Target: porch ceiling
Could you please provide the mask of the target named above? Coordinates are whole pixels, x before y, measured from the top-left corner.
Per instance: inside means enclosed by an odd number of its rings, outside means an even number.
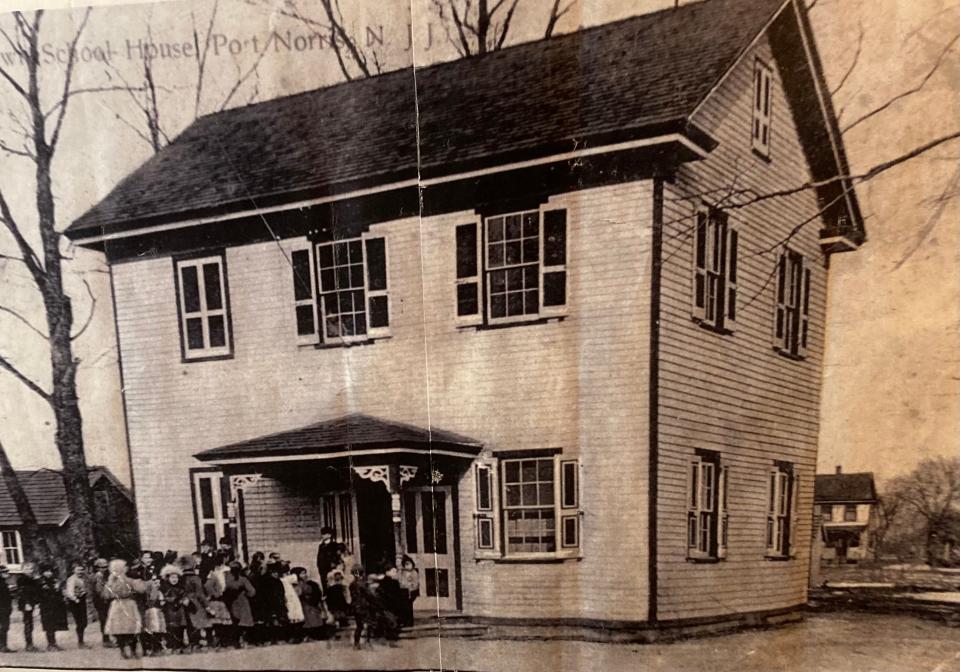
[[[303,427],[267,435],[203,451],[194,455],[197,460],[219,464],[247,462],[276,462],[318,459],[332,459],[352,456],[401,454],[406,453],[435,454],[466,458],[472,458],[479,454],[483,447],[480,442],[448,431],[435,428],[428,429],[412,425],[386,420],[363,414],[350,414]]]

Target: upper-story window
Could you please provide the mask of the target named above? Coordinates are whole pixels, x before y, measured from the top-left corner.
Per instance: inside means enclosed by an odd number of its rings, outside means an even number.
[[[357,238],[319,243],[313,247],[304,246],[291,253],[297,338],[302,343],[337,343],[361,341],[389,335],[389,306],[386,239],[379,236],[366,236]]]
[[[785,558],[793,555],[796,549],[797,531],[796,533],[799,492],[799,477],[792,464],[777,462],[771,468],[768,474],[768,486],[766,536],[766,556],[773,558]]]
[[[844,522],[856,522],[858,517],[857,512],[857,505],[853,504],[848,504],[844,506]]]
[[[175,260],[175,271],[177,282],[179,314],[183,356],[185,360],[229,356],[233,353],[230,330],[229,304],[227,291],[225,261],[222,255]]]
[[[772,69],[762,61],[756,59],[754,74],[754,87],[752,125],[752,149],[765,158],[769,158],[771,142],[772,94]]]
[[[737,315],[738,277],[738,231],[730,223],[726,214],[714,208],[698,212],[694,236],[692,315],[699,323],[716,330],[729,332],[735,330]]]
[[[824,522],[832,522],[832,514],[833,504],[825,504],[821,506],[821,520]]]
[[[476,222],[458,226],[456,232],[456,278],[457,320],[463,324],[500,324],[526,321],[563,314],[566,303],[566,210],[533,210],[486,217],[483,223],[482,242]]]
[[[688,481],[687,542],[688,558],[692,560],[718,560],[726,557],[728,534],[728,475],[727,468],[721,464],[719,453],[708,451],[698,451],[698,457],[690,462]]]
[[[793,250],[788,250],[779,256],[777,269],[773,342],[775,348],[783,354],[798,358],[806,356],[809,337],[809,312],[810,306],[811,272],[806,266],[803,256]]]

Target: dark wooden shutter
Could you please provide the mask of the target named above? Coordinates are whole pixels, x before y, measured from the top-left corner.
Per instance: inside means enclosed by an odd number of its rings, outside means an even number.
[[[542,306],[546,309],[554,309],[564,307],[567,301],[566,278],[567,249],[566,240],[567,216],[566,210],[560,209],[543,212],[543,249]]]
[[[809,311],[810,307],[811,275],[810,269],[803,268],[803,278],[800,311],[801,315],[798,354],[806,357],[809,337]]]
[[[736,228],[729,226],[727,230],[727,241],[726,294],[724,320],[724,328],[731,331],[736,329],[737,317],[738,272],[738,252],[739,234]]]
[[[788,332],[787,308],[786,303],[788,287],[788,258],[786,253],[779,255],[777,264],[776,273],[775,305],[773,331],[773,344],[775,348],[784,351],[788,350],[789,337]]]
[[[457,317],[459,321],[473,322],[479,319],[481,314],[480,289],[480,277],[478,251],[478,227],[476,221],[456,226],[456,283]]]

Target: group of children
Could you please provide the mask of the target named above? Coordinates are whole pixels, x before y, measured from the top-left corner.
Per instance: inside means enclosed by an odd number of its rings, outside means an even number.
[[[306,568],[292,567],[276,553],[255,552],[246,568],[234,557],[226,539],[216,551],[205,542],[199,552],[189,555],[145,551],[130,563],[122,559],[96,559],[89,575],[84,565],[76,565],[66,582],[59,582],[53,565],[41,565],[39,579],[30,563],[25,563],[17,583],[17,603],[24,617],[26,651],[36,651],[32,641],[34,612],[39,610],[48,650],[59,650],[55,633],[67,629],[67,610],[73,615],[79,648],[89,648],[84,641],[89,597],[100,624],[104,647],[118,647],[123,658],[193,651],[336,638],[339,629],[355,620],[354,646],[381,636],[394,646],[401,628],[413,624],[413,603],[419,594],[419,574],[412,559],[404,555],[400,568],[389,566],[368,575],[341,546],[330,557],[329,568],[321,567],[320,583],[309,578]],[[0,570],[0,651],[9,652],[6,639],[13,596],[8,589],[5,566]]]

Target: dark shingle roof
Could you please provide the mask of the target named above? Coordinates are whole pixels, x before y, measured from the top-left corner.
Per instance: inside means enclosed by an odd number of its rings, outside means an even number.
[[[60,526],[65,522],[69,514],[64,486],[60,471],[48,469],[16,470],[19,482],[24,490],[39,525]],[[22,523],[14,502],[6,487],[5,481],[0,477],[0,526],[9,527],[17,527]],[[130,498],[129,492],[106,467],[93,466],[88,469],[89,482],[93,486],[102,478],[107,478],[116,488]]]
[[[356,413],[324,421],[297,429],[276,433],[201,452],[194,456],[201,460],[208,461],[231,458],[277,456],[318,455],[377,447],[403,447],[424,451],[447,448],[471,455],[477,455],[483,446],[478,441],[450,432],[434,428],[428,429]]]
[[[406,69],[204,116],[119,184],[108,196],[73,223],[68,231],[73,238],[250,207],[251,201],[315,197],[417,176],[417,117],[419,113],[421,175],[425,177],[504,162],[523,153],[536,155],[652,135],[669,122],[682,124],[783,4],[783,0],[705,0],[495,52],[418,69]]]
[[[871,502],[877,500],[873,472],[837,474],[816,475],[815,486],[815,502]]]

